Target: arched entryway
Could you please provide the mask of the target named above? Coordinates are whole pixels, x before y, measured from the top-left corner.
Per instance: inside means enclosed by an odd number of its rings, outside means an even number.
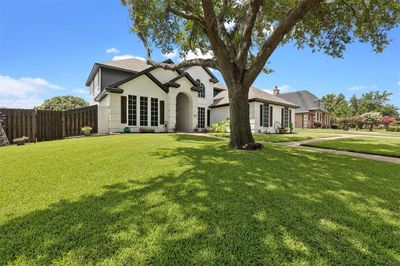
[[[177,96],[176,101],[176,129],[177,131],[190,132],[193,130],[192,125],[192,106],[190,98],[187,95],[183,93],[179,93]]]

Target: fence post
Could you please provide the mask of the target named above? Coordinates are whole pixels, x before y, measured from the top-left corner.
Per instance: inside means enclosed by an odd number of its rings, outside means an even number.
[[[62,139],[64,139],[66,135],[66,133],[65,128],[66,130],[65,121],[65,111],[62,111],[61,121],[62,135]]]

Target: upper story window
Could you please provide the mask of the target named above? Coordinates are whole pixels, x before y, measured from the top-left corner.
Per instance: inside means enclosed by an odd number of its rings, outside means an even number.
[[[205,98],[205,88],[204,84],[199,80],[201,79],[197,79],[196,82],[197,83],[200,90],[198,92],[198,97]]]
[[[94,97],[94,81],[92,81],[90,85],[90,95],[93,95]]]

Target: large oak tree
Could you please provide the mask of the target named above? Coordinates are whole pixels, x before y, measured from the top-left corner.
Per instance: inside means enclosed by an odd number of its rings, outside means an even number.
[[[346,45],[356,40],[371,43],[376,52],[381,52],[389,42],[387,33],[399,23],[400,0],[258,0],[236,1],[224,0],[122,0],[123,5],[128,6],[133,24],[132,30],[140,37],[147,50],[147,59],[149,64],[172,70],[197,65],[212,68],[220,71],[228,88],[230,107],[231,130],[230,145],[234,148],[241,148],[244,143],[254,142],[250,129],[248,99],[248,90],[262,70],[269,71],[266,67],[269,58],[280,45],[291,43],[300,48],[308,46],[314,51],[322,51],[334,57],[342,57]],[[183,61],[177,64],[157,63],[151,59],[151,50],[157,48],[165,53],[178,50],[183,57],[190,51],[211,52],[214,58],[208,59],[199,58]]]

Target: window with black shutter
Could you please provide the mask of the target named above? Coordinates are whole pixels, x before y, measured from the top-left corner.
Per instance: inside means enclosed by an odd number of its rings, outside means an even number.
[[[273,106],[270,106],[270,127],[274,126],[273,125]]]
[[[263,106],[261,103],[260,108],[260,123],[259,123],[262,128],[263,124]]]
[[[207,112],[207,127],[211,126],[210,125],[210,120],[211,116],[210,113],[210,109],[208,109]]]
[[[164,101],[160,101],[160,124],[163,125],[165,124],[165,113],[164,109],[165,107],[165,103]]]
[[[125,96],[121,96],[121,123],[123,124],[127,123],[127,97]]]

